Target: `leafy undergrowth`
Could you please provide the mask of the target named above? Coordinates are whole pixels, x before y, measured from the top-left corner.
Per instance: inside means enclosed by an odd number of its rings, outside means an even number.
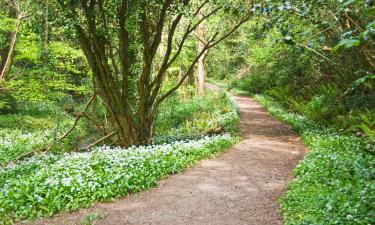
[[[181,91],[161,106],[161,112],[156,125],[157,133],[152,145],[126,148],[102,146],[85,153],[65,153],[61,150],[42,155],[37,155],[31,158],[9,164],[10,160],[19,155],[46,144],[58,136],[65,130],[71,126],[72,118],[63,115],[60,108],[51,106],[25,110],[18,114],[0,116],[4,128],[0,133],[0,166],[0,198],[0,224],[10,224],[21,220],[49,216],[60,211],[74,210],[89,206],[98,201],[109,201],[116,197],[146,189],[155,185],[157,180],[169,174],[177,173],[201,159],[212,155],[227,148],[240,140],[233,132],[239,120],[239,115],[237,107],[229,95],[212,93],[208,92],[205,96],[197,97],[185,91]],[[219,126],[224,127],[225,131],[233,133],[210,136],[206,135],[202,136],[201,132]],[[79,134],[85,134],[81,124],[75,132],[65,142],[73,142]]]
[[[63,142],[56,145],[52,152],[42,155],[36,155],[22,161],[15,160],[21,155],[47,145],[57,138],[72,126],[73,118],[65,113],[64,106],[50,102],[35,102],[19,106],[16,114],[0,115],[0,224],[8,224],[25,219],[31,219],[51,215],[60,211],[73,210],[88,206],[98,201],[107,201],[116,197],[139,191],[154,186],[157,180],[169,174],[177,173],[197,161],[229,147],[239,139],[236,135],[226,134],[211,136],[202,136],[201,133],[212,128],[221,127],[228,132],[233,132],[239,120],[239,116],[237,107],[228,95],[209,92],[204,96],[199,97],[195,96],[195,90],[187,88],[180,90],[171,98],[162,104],[156,127],[156,136],[153,140],[153,144],[148,146],[132,147],[127,149],[103,146],[86,153],[74,153],[74,146],[80,139],[87,136],[89,131],[92,127],[84,120],[80,122],[74,131]],[[83,106],[78,104],[77,112]]]
[[[36,149],[44,147],[69,129],[73,125],[73,120],[71,116],[65,115],[61,108],[49,103],[34,103],[29,105],[23,106],[23,109],[18,114],[12,114],[0,115],[0,167],[5,165],[19,156]],[[68,138],[58,145],[58,149],[71,149],[74,140],[87,134],[87,126],[80,122],[77,127]]]
[[[236,87],[230,84],[234,81],[228,80],[219,80],[212,78],[208,78],[207,81],[218,86],[219,87],[229,91],[237,95],[248,96],[252,96],[254,95],[246,90],[241,89]]]
[[[226,134],[205,137],[195,140],[178,141],[161,145],[132,147],[127,149],[106,147],[100,147],[90,152],[65,154],[50,154],[42,156],[37,156],[12,166],[5,167],[0,170],[0,218],[2,223],[10,223],[21,219],[34,218],[42,216],[48,216],[60,211],[73,210],[88,206],[97,201],[103,201],[110,200],[115,197],[149,188],[155,185],[157,180],[166,175],[176,173],[191,165],[195,162],[227,148],[238,141],[237,137]]]
[[[179,92],[162,104],[156,125],[156,134],[155,143],[162,143],[166,141],[180,140],[187,138],[195,138],[205,131],[220,126],[224,127],[227,132],[234,132],[239,121],[238,111],[235,104],[227,94],[220,94],[209,92],[204,96],[194,96],[195,90],[192,94],[185,90],[179,90]],[[11,161],[24,154],[40,148],[45,147],[72,127],[74,121],[72,116],[67,115],[63,108],[51,102],[42,103],[29,103],[19,108],[18,114],[10,114],[0,115],[0,167],[6,165]],[[52,149],[57,152],[72,151],[79,143],[80,139],[86,139],[95,127],[83,118],[70,135]],[[83,106],[81,103],[76,111],[80,111]]]
[[[204,96],[195,96],[183,98],[183,94],[179,93],[166,101],[161,106],[156,125],[156,132],[157,136],[170,136],[193,135],[198,135],[210,129],[221,126],[228,132],[236,131],[236,126],[239,121],[238,110],[236,105],[230,96],[226,93],[216,93],[207,90]]]
[[[294,130],[298,131],[301,135],[304,142],[310,151],[305,158],[294,170],[295,179],[290,183],[286,192],[280,200],[285,223],[286,225],[315,224],[329,225],[338,224],[375,224],[375,145],[373,141],[351,135],[341,133],[310,121],[303,116],[287,112],[269,97],[258,95],[254,97],[271,112],[275,117],[292,126]]]

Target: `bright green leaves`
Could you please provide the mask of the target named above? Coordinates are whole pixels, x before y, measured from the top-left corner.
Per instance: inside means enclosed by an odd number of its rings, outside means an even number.
[[[373,21],[369,23],[366,27],[366,29],[368,29],[375,28],[375,20],[373,20]]]
[[[371,90],[371,89],[375,88],[374,84],[375,78],[375,74],[371,74],[362,77],[358,79],[348,88],[344,94],[348,94],[356,90],[361,87],[365,87]]]
[[[110,200],[116,197],[125,195],[131,192],[137,192],[155,186],[157,180],[167,175],[179,172],[201,159],[224,150],[237,142],[239,138],[226,134],[207,137],[203,137],[195,140],[178,141],[159,145],[134,147],[126,149],[118,148],[111,148],[104,146],[90,152],[59,155],[50,154],[33,158],[24,163],[16,164],[13,168],[9,167],[0,169],[0,224],[7,224],[22,219],[49,216],[57,212],[65,210],[75,210],[82,207],[86,207],[97,201]]]
[[[355,0],[346,0],[348,1],[343,1],[345,2],[341,3],[341,7],[345,7],[349,6],[357,1]],[[342,2],[342,1],[343,0],[339,1]]]
[[[301,161],[294,171],[296,178],[289,185],[287,190],[283,195],[280,201],[284,219],[284,224],[289,225],[316,224],[332,225],[337,224],[373,224],[375,220],[373,216],[373,206],[375,190],[373,174],[374,174],[374,155],[367,152],[375,148],[375,145],[353,135],[347,135],[327,129],[307,119],[303,116],[287,112],[271,98],[263,96],[256,96],[256,99],[263,105],[277,118],[290,125],[300,133],[305,144],[309,148],[309,152],[303,161]]]
[[[0,15],[0,32],[10,32],[14,31],[15,27],[15,21],[17,21],[13,18],[11,18],[5,17]]]
[[[364,43],[370,39],[375,36],[375,20],[374,20],[366,25],[366,29],[357,36],[356,37],[352,37],[341,40],[333,49],[334,52],[336,52],[341,49],[344,48],[348,48],[357,47]]]
[[[362,42],[358,39],[344,39],[340,41],[339,44],[336,45],[333,49],[334,52],[337,52],[339,49],[344,48],[358,47],[361,43]]]

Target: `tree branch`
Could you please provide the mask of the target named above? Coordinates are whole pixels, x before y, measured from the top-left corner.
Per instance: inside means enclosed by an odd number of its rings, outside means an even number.
[[[193,70],[195,65],[198,61],[201,56],[209,49],[215,46],[235,32],[240,26],[246,22],[251,18],[252,14],[250,14],[245,17],[237,24],[227,33],[220,37],[218,40],[214,41],[214,38],[219,34],[217,33],[213,36],[208,43],[201,51],[190,65],[189,68],[182,77],[178,83],[163,95],[156,101],[155,106],[156,107],[176,90],[181,86],[184,81],[192,71]]]
[[[107,139],[108,139],[116,134],[117,134],[117,132],[113,132],[99,139],[91,144],[84,148],[79,149],[79,151],[86,151],[98,144],[106,140]]]

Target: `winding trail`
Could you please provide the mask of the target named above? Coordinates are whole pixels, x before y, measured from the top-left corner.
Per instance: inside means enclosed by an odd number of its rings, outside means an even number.
[[[100,203],[90,208],[71,213],[62,213],[51,219],[39,220],[33,224],[79,224],[86,216],[96,212],[104,217],[92,224],[116,225],[138,225],[142,224],[159,225],[209,225],[233,225],[248,224],[261,225],[282,224],[282,219],[280,215],[277,199],[282,193],[288,181],[292,178],[291,172],[306,151],[297,134],[291,131],[290,127],[279,122],[273,118],[254,100],[247,97],[235,96],[241,115],[239,127],[243,140],[238,144],[215,158],[201,161],[194,167],[189,169],[183,173],[171,176],[160,182],[158,187],[150,190],[128,196],[111,203]],[[215,85],[207,84],[208,88],[220,91]]]

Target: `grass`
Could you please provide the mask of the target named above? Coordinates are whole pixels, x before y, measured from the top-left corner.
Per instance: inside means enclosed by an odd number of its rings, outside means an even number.
[[[298,131],[309,151],[304,160],[300,162],[294,171],[295,178],[288,186],[288,188],[280,200],[284,221],[286,225],[318,224],[326,225],[341,224],[375,224],[375,144],[369,140],[352,135],[344,134],[311,121],[300,115],[287,112],[271,98],[264,96],[258,95],[254,97],[265,106],[272,115],[284,122],[292,126],[294,130]]]
[[[81,223],[78,224],[81,225],[92,225],[93,223],[94,222],[103,218],[103,216],[101,214],[97,213],[91,213],[85,217],[81,222]]]

